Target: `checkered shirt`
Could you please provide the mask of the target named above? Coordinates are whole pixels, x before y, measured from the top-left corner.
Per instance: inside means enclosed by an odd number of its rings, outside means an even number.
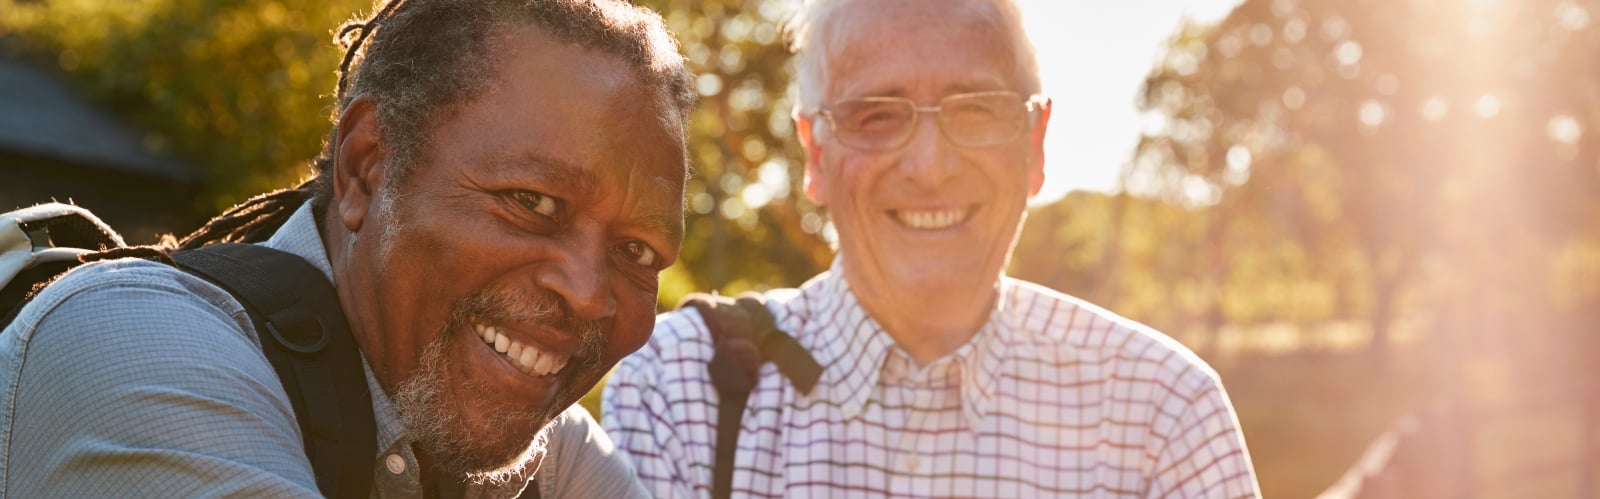
[[[1027,282],[1003,277],[995,310],[973,339],[954,353],[921,367],[859,306],[837,265],[800,288],[768,292],[768,303],[779,325],[812,353],[825,370],[811,394],[801,394],[769,364],[764,365],[741,422],[732,487],[734,497],[862,497],[895,496],[1012,497],[1258,497],[1259,492],[1237,418],[1215,372],[1191,352],[1164,335],[1076,299]],[[708,497],[716,444],[717,395],[705,368],[714,353],[709,333],[697,311],[686,309],[660,316],[651,342],[619,365],[603,397],[602,423],[657,497]]]

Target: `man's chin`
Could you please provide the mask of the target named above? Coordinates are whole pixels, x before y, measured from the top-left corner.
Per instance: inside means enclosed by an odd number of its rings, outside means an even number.
[[[488,436],[489,440],[477,440],[481,444],[470,450],[473,456],[462,456],[459,468],[451,471],[467,477],[474,482],[488,482],[499,483],[523,476],[529,465],[535,461],[535,457],[542,454],[546,446],[546,434],[543,430],[548,426],[550,418],[543,418],[542,422],[504,431]]]
[[[412,440],[421,452],[432,457],[441,470],[452,475],[467,477],[475,481],[503,481],[517,476],[544,448],[543,431],[552,419],[541,410],[541,414],[516,413],[492,417],[484,422],[459,425],[451,431],[445,430],[446,435],[411,435]]]
[[[532,410],[516,407],[514,400],[482,399],[501,393],[479,383],[454,383],[444,378],[445,363],[425,362],[422,369],[411,379],[402,384],[393,398],[393,405],[413,447],[443,473],[462,477],[489,478],[523,467],[541,446],[535,439],[556,413],[547,407]]]
[[[543,450],[545,430],[560,414],[578,400],[587,390],[578,388],[580,379],[599,378],[583,366],[573,365],[576,369],[569,373],[559,374],[552,387],[557,392],[546,396],[548,402],[541,407],[527,407],[525,399],[514,390],[497,390],[471,382],[454,385],[464,389],[451,391],[446,397],[455,400],[439,400],[429,410],[442,411],[455,410],[445,418],[460,422],[452,428],[439,428],[449,439],[430,438],[424,435],[413,435],[413,440],[428,453],[436,455],[445,470],[470,477],[477,481],[502,481],[514,477]]]
[[[585,393],[605,373],[592,362],[572,362],[556,374],[534,377],[515,367],[506,357],[479,340],[468,325],[480,317],[510,317],[506,322],[525,323],[552,321],[579,333],[584,349],[575,356],[581,359],[599,359],[604,349],[604,330],[597,324],[555,320],[548,317],[553,306],[527,306],[528,300],[507,293],[486,291],[458,300],[440,334],[423,348],[411,376],[400,384],[391,401],[414,448],[428,459],[434,469],[452,476],[481,480],[504,480],[514,477],[544,448],[540,435],[553,419]]]

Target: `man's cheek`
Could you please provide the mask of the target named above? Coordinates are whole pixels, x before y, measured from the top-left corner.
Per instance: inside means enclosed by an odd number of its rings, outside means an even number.
[[[636,341],[632,338],[621,338],[613,337],[608,340],[606,349],[596,364],[595,369],[603,372],[610,369],[624,358],[631,354],[643,346],[645,340],[649,339],[647,335],[639,341]]]

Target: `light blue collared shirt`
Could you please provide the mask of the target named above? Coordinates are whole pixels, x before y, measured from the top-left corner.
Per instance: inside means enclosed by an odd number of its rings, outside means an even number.
[[[313,497],[319,495],[292,408],[275,372],[263,355],[248,315],[231,295],[204,280],[164,264],[138,259],[122,259],[81,265],[43,290],[0,335],[0,497],[210,496]],[[613,452],[612,442],[585,411],[573,406],[544,431],[549,450],[534,467],[543,497],[645,497],[626,460]],[[420,497],[416,460],[387,396],[366,368],[380,444],[374,463],[374,497]],[[308,202],[263,245],[301,256],[331,278],[331,268]],[[514,497],[527,483],[516,480],[506,484],[469,487],[468,497]]]

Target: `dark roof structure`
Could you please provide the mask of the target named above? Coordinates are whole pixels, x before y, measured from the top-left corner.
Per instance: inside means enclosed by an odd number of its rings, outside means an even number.
[[[94,107],[48,72],[38,70],[19,61],[0,56],[0,213],[49,201],[70,202],[89,209],[120,232],[131,244],[150,243],[167,233],[183,233],[200,224],[211,211],[197,197],[204,187],[204,172],[197,166],[154,153],[145,145],[139,132],[120,123],[113,116]]]
[[[135,134],[107,115],[90,106],[63,84],[46,74],[15,60],[0,58],[0,151],[55,160],[68,163],[185,183],[201,181],[201,173],[195,166],[159,156],[149,151]]]

